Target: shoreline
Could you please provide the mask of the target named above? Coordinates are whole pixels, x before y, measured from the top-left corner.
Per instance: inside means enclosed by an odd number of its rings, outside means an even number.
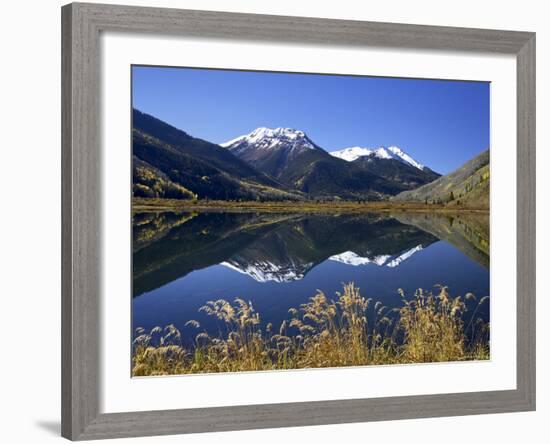
[[[306,201],[292,202],[262,202],[248,201],[240,202],[218,201],[198,201],[194,203],[189,201],[161,199],[132,198],[132,212],[195,211],[201,211],[248,212],[252,211],[282,213],[337,213],[341,212],[352,213],[414,212],[423,213],[462,213],[489,214],[489,208],[451,207],[432,204],[409,203],[375,202],[360,203],[351,201],[320,203]]]

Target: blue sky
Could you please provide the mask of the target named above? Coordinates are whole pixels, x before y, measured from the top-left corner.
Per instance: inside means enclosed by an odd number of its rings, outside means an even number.
[[[448,173],[490,146],[490,83],[474,82],[278,73],[135,66],[132,70],[133,106],[197,137],[216,143],[221,143],[251,131],[258,127],[287,127],[303,130],[315,143],[329,152],[352,146],[375,147],[397,145],[420,162],[443,174]]]

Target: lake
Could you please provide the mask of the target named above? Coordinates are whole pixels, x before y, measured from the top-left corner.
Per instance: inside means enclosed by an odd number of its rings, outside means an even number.
[[[354,282],[363,296],[378,301],[389,307],[399,307],[401,302],[397,290],[402,288],[409,297],[416,289],[435,290],[436,283],[447,286],[452,297],[472,292],[478,299],[489,294],[489,214],[438,214],[416,213],[375,214],[279,214],[256,212],[146,212],[133,215],[133,281],[132,320],[133,328],[142,327],[146,329],[173,324],[179,329],[186,344],[192,344],[194,336],[201,330],[216,335],[220,333],[220,325],[198,309],[208,301],[222,299],[232,301],[237,297],[250,301],[261,316],[262,324],[272,323],[276,328],[289,317],[288,308],[299,306],[320,290],[330,297],[342,289],[342,283]],[[192,318],[202,325],[198,330],[184,324]],[[485,321],[489,320],[489,303],[479,314]]]

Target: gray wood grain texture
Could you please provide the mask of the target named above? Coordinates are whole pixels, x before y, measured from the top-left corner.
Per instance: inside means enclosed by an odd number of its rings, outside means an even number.
[[[96,420],[99,406],[98,391],[99,334],[100,270],[100,164],[99,133],[99,51],[97,29],[89,21],[90,17],[85,10],[78,7],[64,7],[62,11],[62,101],[63,105],[62,122],[62,291],[62,435],[75,437],[89,424]]]
[[[306,18],[75,3],[62,7],[62,436],[75,440],[281,427],[535,410],[535,33]],[[103,413],[99,412],[100,264],[101,251],[100,200],[100,132],[99,73],[100,60],[99,33],[103,31],[164,34],[261,41],[276,41],[347,46],[368,46],[513,54],[517,56],[517,147],[518,163],[517,252],[517,389],[502,391],[275,404],[141,412]]]

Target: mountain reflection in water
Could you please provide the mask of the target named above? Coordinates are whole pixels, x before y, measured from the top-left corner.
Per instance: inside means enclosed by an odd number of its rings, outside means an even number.
[[[209,212],[197,213],[152,212],[135,214],[133,218],[133,325],[145,327],[173,323],[183,330],[185,321],[198,318],[198,308],[209,300],[243,298],[251,300],[268,321],[281,322],[290,307],[297,307],[320,289],[328,295],[341,288],[341,283],[352,281],[361,287],[365,296],[383,300],[386,305],[398,304],[397,289],[402,288],[411,292],[417,288],[432,289],[435,284],[448,285],[453,295],[475,292],[480,296],[489,295],[489,220],[486,214],[449,215],[420,213],[372,214],[288,214],[229,212]]]

